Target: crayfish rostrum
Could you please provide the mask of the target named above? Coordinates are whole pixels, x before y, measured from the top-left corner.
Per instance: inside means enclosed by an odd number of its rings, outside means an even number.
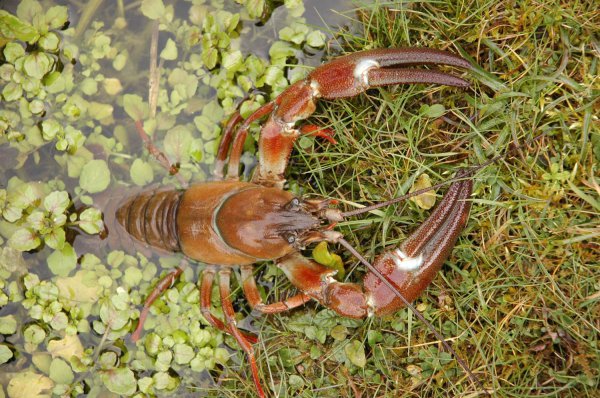
[[[201,312],[213,326],[233,335],[247,354],[258,394],[264,396],[252,347],[255,337],[240,331],[236,325],[234,310],[230,298],[230,279],[232,267],[240,267],[243,291],[252,307],[262,313],[274,313],[288,310],[314,299],[344,316],[357,318],[391,313],[417,297],[430,282],[450,253],[468,218],[472,185],[471,178],[460,179],[453,183],[440,203],[430,216],[400,247],[387,250],[377,258],[361,284],[339,282],[333,278],[335,271],[304,257],[299,251],[311,243],[325,241],[347,245],[341,234],[331,229],[331,225],[344,219],[346,214],[334,207],[332,200],[306,200],[284,190],[284,174],[294,142],[303,134],[317,135],[333,141],[330,133],[313,126],[296,126],[296,122],[312,115],[318,98],[331,99],[354,96],[372,87],[400,84],[429,83],[463,87],[469,86],[465,80],[444,72],[403,66],[426,64],[440,64],[469,69],[471,65],[461,57],[442,51],[420,48],[364,50],[335,59],[315,69],[304,79],[292,85],[272,101],[261,107],[245,120],[236,113],[226,126],[217,155],[214,174],[217,180],[193,185],[189,189],[146,192],[129,199],[117,212],[118,222],[136,239],[154,247],[181,252],[191,259],[207,264],[201,275]],[[271,259],[299,290],[298,294],[278,303],[263,303],[256,286],[253,274],[253,263]],[[259,137],[258,164],[250,182],[239,181],[239,161],[250,123],[266,117]],[[138,339],[149,307],[161,291],[167,288],[181,271],[177,269],[161,281],[146,302],[133,338]],[[210,313],[211,290],[216,273],[225,317],[223,322]]]

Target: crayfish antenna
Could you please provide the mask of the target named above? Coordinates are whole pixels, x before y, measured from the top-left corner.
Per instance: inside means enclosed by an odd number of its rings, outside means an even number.
[[[415,308],[402,294],[396,286],[391,282],[376,268],[369,262],[347,241],[343,238],[340,238],[336,241],[343,246],[362,263],[394,293],[403,303],[409,309],[428,327],[445,348],[456,360],[468,376],[470,380],[480,388],[486,395],[490,395],[479,379],[471,370],[464,360],[459,356],[446,340],[436,329],[423,315],[420,311]]]

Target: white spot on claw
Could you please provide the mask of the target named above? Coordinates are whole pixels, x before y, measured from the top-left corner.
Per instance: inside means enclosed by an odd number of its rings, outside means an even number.
[[[410,257],[406,255],[407,254],[403,252],[399,249],[397,249],[391,253],[391,257],[398,269],[408,271],[412,271],[418,269],[423,263],[423,258],[422,254],[416,257]]]
[[[357,81],[366,88],[369,87],[368,71],[373,68],[379,68],[380,66],[378,62],[372,59],[363,59],[357,63],[354,69],[354,76]]]
[[[310,88],[312,89],[312,93],[314,97],[320,97],[321,95],[320,89],[320,85],[318,81],[316,80],[311,80],[310,83]]]
[[[373,317],[375,314],[375,305],[374,300],[372,295],[368,294],[366,295],[367,315],[369,317]]]

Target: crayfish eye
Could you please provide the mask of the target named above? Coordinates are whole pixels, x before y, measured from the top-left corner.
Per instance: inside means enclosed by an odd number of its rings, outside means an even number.
[[[292,211],[298,211],[300,207],[300,201],[298,198],[294,198],[286,205],[286,209]]]
[[[295,243],[296,239],[296,234],[294,233],[289,232],[282,234],[282,238],[287,241],[288,244],[292,244]]]

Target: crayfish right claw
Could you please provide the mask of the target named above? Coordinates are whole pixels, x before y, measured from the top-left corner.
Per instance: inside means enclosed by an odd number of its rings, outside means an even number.
[[[405,240],[399,248],[386,252],[377,258],[373,264],[390,282],[394,284],[405,299],[410,302],[417,298],[429,284],[450,254],[459,235],[466,224],[470,209],[471,203],[468,199],[472,192],[473,183],[471,178],[453,183],[440,203],[425,222]],[[364,283],[365,291],[373,303],[376,315],[381,315],[393,312],[403,306],[403,302],[375,275],[369,272],[366,276]]]

